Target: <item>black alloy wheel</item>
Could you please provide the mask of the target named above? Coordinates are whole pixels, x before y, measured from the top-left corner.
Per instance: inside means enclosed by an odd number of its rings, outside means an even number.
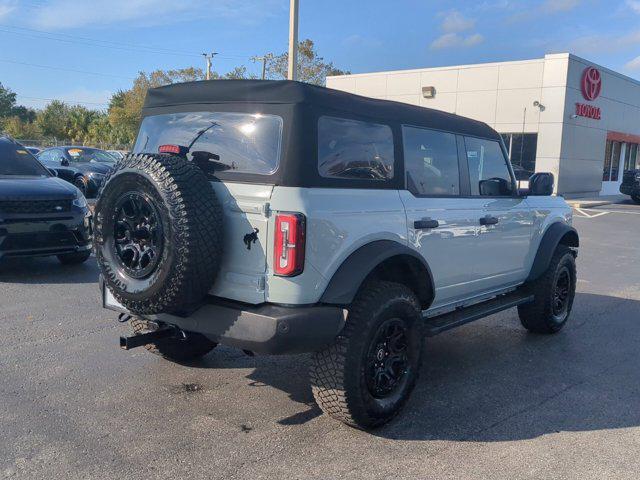
[[[571,289],[571,275],[569,269],[565,266],[564,266],[558,270],[555,277],[554,287],[552,293],[552,311],[554,316],[560,321],[564,320],[568,313],[568,309]]]
[[[409,366],[408,353],[407,327],[404,321],[398,318],[393,318],[381,324],[373,338],[367,356],[365,379],[369,391],[374,398],[381,399],[389,397],[400,387],[405,379]]]
[[[138,279],[146,278],[154,271],[162,255],[164,236],[164,230],[158,209],[151,197],[142,192],[132,191],[124,194],[117,200],[113,235],[115,252],[120,266],[128,276]]]

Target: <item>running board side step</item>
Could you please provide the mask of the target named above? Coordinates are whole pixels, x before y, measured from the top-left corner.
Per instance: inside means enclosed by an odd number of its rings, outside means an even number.
[[[504,294],[493,299],[479,303],[466,307],[461,307],[451,312],[438,316],[425,318],[425,336],[431,337],[443,332],[463,325],[513,307],[534,301],[534,296],[526,293],[515,291],[515,292]]]

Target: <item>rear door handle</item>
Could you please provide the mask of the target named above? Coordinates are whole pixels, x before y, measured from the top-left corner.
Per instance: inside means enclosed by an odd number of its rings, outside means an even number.
[[[492,217],[494,216],[487,215],[487,216],[480,218],[480,225],[494,225],[499,223],[499,219],[496,217]]]
[[[414,229],[418,230],[431,229],[438,228],[440,223],[436,220],[428,219],[421,219],[423,220],[418,220],[414,221]]]

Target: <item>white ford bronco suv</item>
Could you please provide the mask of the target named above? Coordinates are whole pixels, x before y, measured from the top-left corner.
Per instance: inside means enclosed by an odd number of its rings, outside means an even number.
[[[519,190],[500,135],[483,123],[439,111],[360,96],[295,82],[238,80],[185,83],[149,90],[134,152],[118,162],[102,189],[95,211],[96,254],[101,270],[103,306],[121,313],[120,320],[130,322],[134,335],[120,339],[123,349],[144,346],[170,360],[184,361],[208,354],[218,343],[261,354],[312,353],[310,376],[314,397],[324,412],[354,427],[371,428],[387,422],[403,407],[417,380],[424,338],[515,306],[523,326],[534,333],[555,333],[563,327],[571,311],[576,285],[575,257],[579,241],[570,209],[561,197],[552,196],[553,175],[540,172],[531,177],[528,191]]]

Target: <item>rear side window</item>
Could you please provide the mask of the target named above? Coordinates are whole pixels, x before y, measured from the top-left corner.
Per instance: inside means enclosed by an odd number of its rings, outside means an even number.
[[[460,183],[458,157],[456,138],[454,134],[413,127],[402,127],[405,165],[407,180],[407,188],[413,193],[419,195],[449,196],[460,194]]]
[[[513,186],[506,159],[498,142],[490,140],[471,137],[465,137],[466,150],[468,162],[471,187],[471,194],[475,196],[511,196]]]
[[[174,145],[188,149],[187,158],[192,161],[194,155],[205,159],[218,171],[270,175],[276,171],[280,161],[283,121],[281,117],[273,115],[221,112],[187,112],[150,116],[143,120],[133,153],[157,153],[160,145]]]
[[[318,120],[318,170],[321,176],[329,178],[354,179],[378,181],[384,181],[392,179],[394,174],[394,147],[392,130],[389,126],[385,125],[347,119],[324,116]]]

